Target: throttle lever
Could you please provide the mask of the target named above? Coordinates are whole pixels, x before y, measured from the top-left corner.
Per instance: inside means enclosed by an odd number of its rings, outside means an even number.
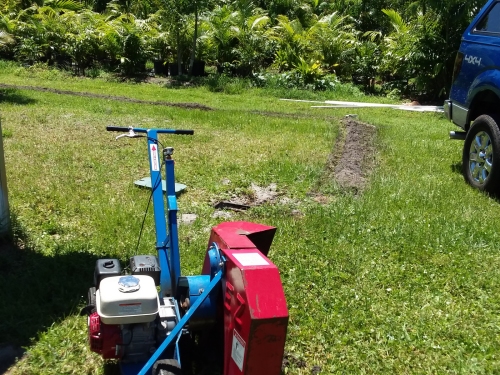
[[[133,127],[130,126],[129,129],[128,133],[124,134],[122,134],[116,137],[115,140],[117,140],[123,137],[135,138],[140,137],[145,137],[142,135],[140,135],[134,132]]]

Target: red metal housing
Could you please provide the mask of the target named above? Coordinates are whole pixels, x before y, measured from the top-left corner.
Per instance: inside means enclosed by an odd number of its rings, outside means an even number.
[[[97,312],[93,312],[89,317],[89,340],[91,351],[101,354],[104,359],[112,359],[121,358],[122,354],[120,347],[122,340],[121,333],[119,325],[109,325],[102,323]]]
[[[226,259],[225,274],[222,284],[224,331],[224,375],[280,375],[288,321],[288,312],[282,285],[277,267],[264,255],[268,253],[276,228],[247,222],[225,222],[213,228],[208,246],[215,242]],[[207,256],[203,269],[204,274],[211,273]]]

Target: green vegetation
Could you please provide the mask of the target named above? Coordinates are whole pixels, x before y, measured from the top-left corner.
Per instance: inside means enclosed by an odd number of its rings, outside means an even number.
[[[165,137],[162,142],[175,147],[177,179],[189,188],[179,199],[180,212],[199,215],[194,224],[179,226],[183,274],[199,274],[211,226],[223,220],[214,218],[210,201],[248,192],[252,182],[264,187],[274,182],[287,201],[266,204],[232,216],[233,220],[248,220],[276,226],[278,230],[269,256],[280,269],[290,313],[285,374],[310,374],[313,366],[321,367],[321,374],[347,373],[388,374],[411,373],[485,374],[498,372],[500,343],[499,232],[495,218],[500,216],[499,202],[466,186],[460,173],[461,143],[446,139],[450,125],[441,115],[380,109],[312,109],[308,103],[279,102],[275,90],[248,87],[233,94],[214,93],[205,87],[168,89],[157,85],[117,83],[89,79],[60,77],[58,72],[19,68],[3,63],[0,78],[4,84],[35,85],[73,91],[124,96],[137,99],[200,103],[214,108],[207,111],[141,104],[28,90],[0,89],[0,102],[11,208],[17,239],[17,250],[0,252],[0,300],[0,336],[3,341],[28,347],[27,356],[14,367],[12,374],[103,374],[103,362],[87,348],[86,318],[77,316],[91,281],[95,260],[101,256],[117,257],[124,262],[134,252],[149,192],[133,186],[133,181],[148,174],[148,165],[142,140],[114,140],[115,134],[104,132],[105,125],[184,128],[195,129],[194,137]],[[325,165],[339,132],[340,118],[354,111],[361,121],[377,126],[377,154],[368,189],[358,195],[325,178]],[[138,253],[152,253],[154,241],[152,214],[150,210]],[[332,92],[322,99],[340,99]]]
[[[325,89],[315,83],[326,75],[334,75],[344,82],[354,82],[369,92],[441,101],[448,93],[455,56],[463,31],[485,0],[367,0],[334,1],[326,0],[256,1],[244,0],[222,2],[175,0],[98,0],[90,1],[68,0],[7,0],[0,3],[0,58],[11,59],[30,65],[41,62],[67,69],[78,75],[96,76],[102,70],[128,76],[144,75],[148,61],[160,73],[200,75],[205,63],[224,74],[249,77],[265,72],[291,73],[304,85],[319,89]]]

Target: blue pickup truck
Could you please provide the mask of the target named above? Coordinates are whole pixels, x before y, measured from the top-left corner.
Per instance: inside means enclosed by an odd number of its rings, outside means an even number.
[[[463,157],[463,174],[465,179],[470,185],[483,191],[496,194],[500,192],[500,38],[500,0],[489,0],[463,34],[462,41],[455,63],[452,86],[450,92],[450,98],[444,104],[446,116],[463,130],[450,132],[450,138],[464,140]]]

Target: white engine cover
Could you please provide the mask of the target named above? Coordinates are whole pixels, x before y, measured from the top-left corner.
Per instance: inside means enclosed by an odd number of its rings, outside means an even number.
[[[138,289],[132,288],[128,291],[123,291],[123,276],[116,276],[104,278],[100,283],[100,287],[96,292],[96,304],[97,312],[101,318],[102,322],[106,324],[119,324],[146,323],[154,321],[158,313],[159,307],[159,302],[157,290],[153,278],[145,275],[136,275],[132,276],[138,280]]]

